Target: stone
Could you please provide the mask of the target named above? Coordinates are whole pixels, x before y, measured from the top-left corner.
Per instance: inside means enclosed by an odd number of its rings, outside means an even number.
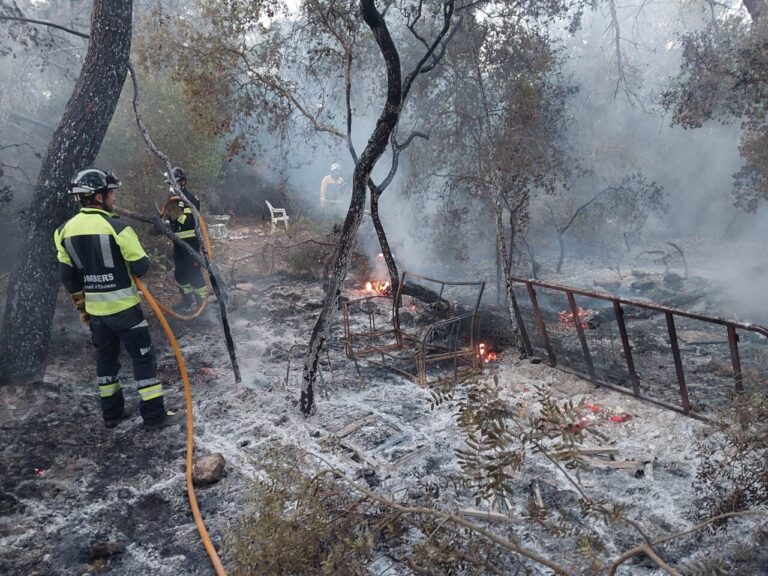
[[[219,453],[214,453],[198,458],[193,465],[192,472],[193,484],[199,487],[203,487],[211,485],[219,481],[223,476],[226,462],[223,456]]]
[[[533,364],[539,364],[542,362],[542,358],[541,358],[537,356],[531,356],[529,360],[530,363]]]
[[[235,286],[237,290],[241,291],[248,292],[252,291],[255,287],[254,284],[250,283],[239,283]]]

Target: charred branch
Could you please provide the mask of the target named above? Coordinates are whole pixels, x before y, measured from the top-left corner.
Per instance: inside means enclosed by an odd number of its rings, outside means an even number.
[[[234,341],[232,337],[227,315],[225,296],[222,292],[223,283],[220,276],[211,261],[201,234],[200,225],[200,214],[192,202],[186,203],[193,213],[195,218],[195,234],[201,248],[202,258],[202,264],[208,272],[212,287],[217,297],[222,325],[224,331],[227,348],[236,382],[240,384],[241,378]],[[130,70],[134,91],[132,103],[138,128],[145,142],[154,155],[158,157],[164,165],[168,174],[173,174],[173,167],[168,158],[154,144],[142,119],[139,102],[140,96],[140,90],[135,71],[129,62],[127,65]],[[184,196],[175,180],[170,178],[175,194],[182,199]],[[179,241],[188,252],[195,252],[186,243]]]
[[[364,21],[372,33],[386,64],[387,74],[387,92],[386,101],[375,128],[354,170],[352,200],[341,231],[336,258],[321,312],[313,330],[303,368],[303,382],[300,400],[300,408],[305,415],[312,411],[314,403],[314,385],[318,375],[319,361],[329,337],[342,285],[348,271],[355,238],[363,216],[366,191],[372,170],[386,148],[389,138],[399,119],[402,103],[402,81],[399,55],[383,17],[376,8],[374,0],[360,0],[360,9]]]

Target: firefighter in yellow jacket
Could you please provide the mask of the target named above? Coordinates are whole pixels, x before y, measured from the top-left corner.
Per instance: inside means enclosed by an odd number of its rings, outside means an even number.
[[[201,252],[200,244],[196,235],[196,222],[195,215],[190,206],[194,206],[196,210],[200,211],[200,200],[187,188],[187,179],[185,171],[180,167],[174,167],[172,175],[181,193],[181,197],[176,195],[173,186],[170,190],[171,196],[165,206],[164,214],[171,229],[178,238],[182,240],[197,253]],[[173,249],[174,271],[174,277],[177,283],[182,300],[172,308],[177,312],[182,313],[190,313],[200,306],[207,297],[207,288],[200,265],[183,247],[174,243]],[[172,184],[168,174],[164,173],[164,182]]]
[[[134,376],[140,397],[140,413],[147,429],[159,428],[178,422],[180,415],[165,411],[163,388],[156,375],[156,360],[147,323],[140,308],[140,297],[132,277],[145,275],[149,267],[149,260],[133,229],[119,220],[112,210],[115,203],[115,190],[122,185],[114,175],[94,168],[79,171],[70,185],[69,194],[81,202],[80,212],[58,228],[54,235],[61,280],[79,311],[83,322],[90,326],[92,342],[96,350],[96,368],[102,414],[107,428],[114,428],[128,415],[118,374],[120,369],[120,342],[124,345],[132,360]]]

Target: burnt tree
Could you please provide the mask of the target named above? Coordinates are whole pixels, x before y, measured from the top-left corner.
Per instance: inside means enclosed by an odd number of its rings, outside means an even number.
[[[67,184],[77,170],[92,164],[96,157],[116,107],[126,76],[131,43],[132,17],[132,0],[94,0],[89,44],[80,74],[62,117],[49,145],[38,177],[32,202],[28,212],[28,227],[25,246],[19,265],[13,273],[10,280],[0,342],[0,375],[5,380],[12,378],[40,378],[45,369],[51,326],[59,284],[53,237],[54,229],[74,212],[75,207],[67,195]]]
[[[369,185],[371,172],[385,150],[397,127],[404,99],[413,80],[432,53],[427,53],[413,72],[403,82],[399,55],[382,14],[376,9],[375,0],[360,0],[360,9],[363,20],[372,32],[385,63],[387,72],[387,92],[385,105],[379,116],[375,129],[355,166],[352,197],[339,240],[336,258],[321,312],[312,333],[303,369],[303,382],[300,400],[301,411],[309,415],[314,405],[314,385],[317,375],[320,356],[329,338],[334,316],[337,309],[341,286],[347,274],[357,231],[363,218],[366,192]],[[443,29],[440,38],[448,31],[453,13],[453,1],[443,4]],[[431,46],[437,47],[439,40]]]

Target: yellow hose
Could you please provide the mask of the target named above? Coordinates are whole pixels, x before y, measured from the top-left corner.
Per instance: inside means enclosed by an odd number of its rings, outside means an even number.
[[[165,314],[179,320],[188,321],[196,318],[204,311],[208,299],[207,295],[196,310],[192,314],[188,315],[179,314],[173,310],[166,307],[162,304],[158,303],[158,305]],[[200,228],[207,254],[212,258],[212,246],[207,226],[203,217],[202,213],[198,212],[200,216]],[[177,195],[172,195],[160,211],[161,218],[164,216],[168,202],[181,200]]]
[[[187,437],[186,468],[186,484],[188,497],[194,520],[204,546],[208,554],[217,576],[226,576],[225,570],[216,550],[211,541],[201,515],[194,489],[192,475],[194,443],[194,427],[191,390],[187,369],[179,347],[174,335],[157,302],[140,279],[134,275],[134,280],[138,289],[143,293],[161,324],[170,344],[173,348],[184,386],[186,405]]]

